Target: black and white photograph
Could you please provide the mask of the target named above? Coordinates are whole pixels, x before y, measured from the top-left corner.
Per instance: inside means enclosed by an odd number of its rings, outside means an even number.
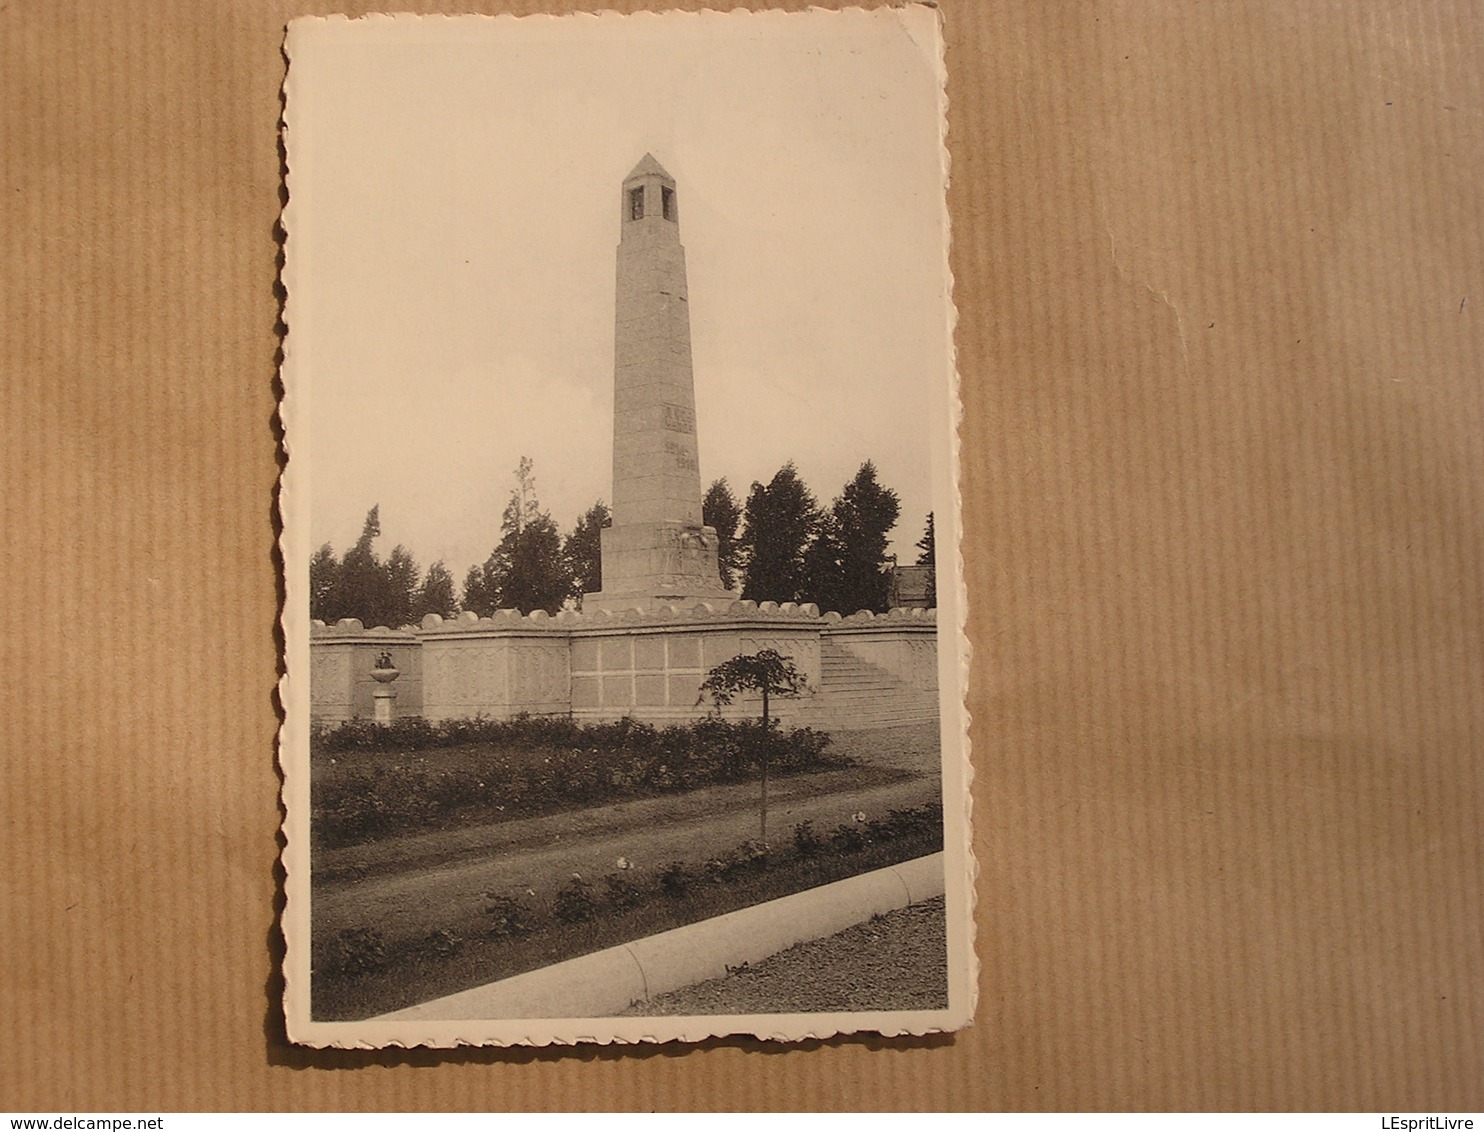
[[[317,1047],[693,1040],[736,1033],[786,1041],[844,1033],[927,1034],[968,1024],[975,986],[963,618],[942,51],[937,9],[920,5],[869,11],[294,20],[287,37],[283,528],[286,1016],[292,1040]]]

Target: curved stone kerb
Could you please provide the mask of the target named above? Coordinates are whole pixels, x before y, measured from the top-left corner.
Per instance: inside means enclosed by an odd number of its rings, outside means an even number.
[[[389,1014],[375,1020],[444,1021],[499,1018],[604,1017],[620,1012],[635,1002],[713,978],[725,977],[729,968],[758,962],[797,943],[832,935],[870,918],[944,893],[945,855],[941,852],[733,912]]]

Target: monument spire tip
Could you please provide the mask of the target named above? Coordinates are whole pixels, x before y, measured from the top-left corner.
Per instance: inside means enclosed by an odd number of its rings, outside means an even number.
[[[674,180],[652,154],[647,152],[624,180],[630,180],[641,176],[658,175],[670,180]]]

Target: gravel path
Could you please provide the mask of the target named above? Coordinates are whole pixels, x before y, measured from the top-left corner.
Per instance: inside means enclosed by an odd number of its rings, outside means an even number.
[[[713,980],[662,995],[634,1007],[627,1013],[640,1016],[675,1015],[750,1014],[941,1009],[947,1006],[945,904],[941,896],[859,924],[831,937],[796,945],[755,966],[742,968],[723,979]]]

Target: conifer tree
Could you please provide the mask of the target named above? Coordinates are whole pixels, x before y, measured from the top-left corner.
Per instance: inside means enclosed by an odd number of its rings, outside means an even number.
[[[932,571],[929,576],[925,597],[926,604],[930,607],[936,607],[936,571],[934,514],[930,511],[927,516],[925,532],[915,545],[920,552],[915,565],[930,567]]]
[[[413,607],[420,581],[420,571],[415,561],[405,547],[399,543],[391,552],[383,568],[383,582],[373,617],[375,623],[398,629],[413,622]]]
[[[935,566],[935,535],[934,514],[930,511],[927,516],[924,534],[915,545],[920,552],[915,564],[922,566]]]
[[[333,603],[336,618],[357,617],[368,629],[381,623],[375,615],[381,611],[384,580],[382,564],[374,551],[373,542],[380,536],[379,505],[374,505],[367,514],[360,537],[354,546],[347,551],[340,562]]]
[[[601,564],[601,530],[611,524],[611,515],[606,503],[599,499],[580,517],[562,546],[562,557],[565,569],[572,580],[572,596],[580,605],[583,594],[600,591],[602,587]]]
[[[753,483],[744,511],[745,528],[739,542],[746,560],[745,582],[742,593],[744,598],[759,601],[770,600],[780,602],[801,600],[805,586],[805,553],[815,534],[820,515],[816,500],[799,477],[791,460],[781,468],[766,486],[758,482]]]
[[[502,608],[514,608],[525,614],[539,608],[555,614],[572,591],[572,580],[563,560],[560,534],[549,514],[541,510],[536,498],[532,460],[522,456],[516,471],[517,485],[502,515],[502,539],[477,575],[472,568],[465,586],[465,606],[484,615]]]
[[[733,589],[740,570],[737,532],[742,516],[742,511],[731,491],[728,481],[724,477],[712,483],[702,500],[702,523],[715,529],[718,537],[718,552],[720,579],[724,589]]]
[[[454,580],[445,563],[440,560],[430,566],[414,598],[412,606],[412,622],[416,623],[429,613],[434,613],[447,617],[457,612],[458,605],[454,589]]]
[[[880,485],[873,462],[867,459],[834,502],[806,556],[809,596],[825,611],[834,610],[846,615],[860,611],[885,612],[890,606],[890,576],[886,569],[886,553],[890,533],[899,517],[900,505],[897,493]]]
[[[335,604],[339,565],[332,546],[327,541],[312,556],[309,566],[309,601],[310,617],[331,624],[341,616]]]
[[[463,584],[460,605],[462,610],[472,612],[479,616],[489,616],[499,609],[495,593],[486,574],[490,564],[488,560],[484,565],[472,565],[467,572]]]

